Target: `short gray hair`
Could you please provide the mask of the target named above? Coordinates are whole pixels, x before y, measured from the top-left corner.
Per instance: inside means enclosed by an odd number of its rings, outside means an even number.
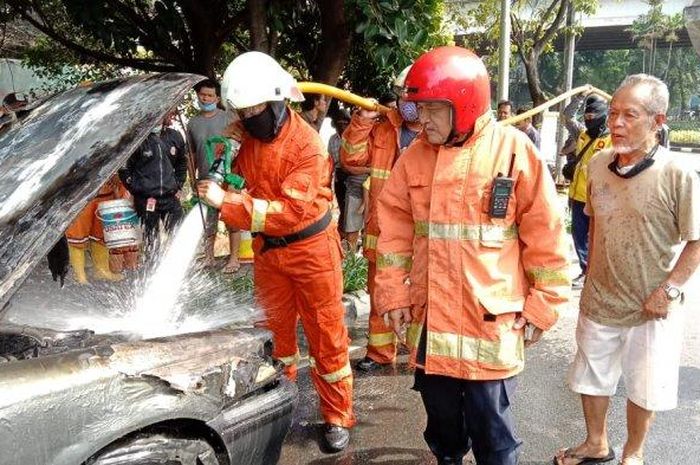
[[[632,75],[626,77],[614,93],[616,94],[626,87],[634,87],[642,85],[647,87],[649,90],[643,103],[645,110],[652,116],[659,114],[666,114],[669,104],[669,93],[667,85],[657,77],[641,73]]]

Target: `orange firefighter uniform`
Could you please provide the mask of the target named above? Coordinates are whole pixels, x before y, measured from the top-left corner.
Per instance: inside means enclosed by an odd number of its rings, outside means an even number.
[[[104,236],[102,223],[98,218],[96,213],[99,203],[106,201],[124,198],[126,194],[126,190],[119,180],[117,176],[113,176],[110,180],[103,185],[98,192],[97,196],[89,202],[66,230],[66,237],[70,246],[82,249],[88,248],[91,240],[103,244],[104,242]]]
[[[349,125],[343,134],[340,153],[341,160],[344,165],[360,167],[370,167],[369,206],[365,221],[363,248],[363,252],[368,261],[368,288],[370,300],[369,332],[367,350],[367,357],[379,363],[386,364],[395,361],[397,339],[391,328],[385,325],[383,318],[377,314],[374,278],[376,274],[376,246],[379,233],[379,226],[377,214],[377,201],[389,175],[400,154],[400,133],[403,120],[398,111],[394,109],[386,114],[379,122],[361,116],[357,113],[353,116]]]
[[[568,299],[570,282],[567,276],[566,241],[555,189],[544,163],[529,140],[515,129],[496,125],[489,112],[476,119],[473,133],[462,146],[437,146],[420,139],[412,144],[398,161],[380,196],[377,209],[381,231],[377,249],[376,304],[380,314],[410,306],[412,320],[407,332],[407,343],[412,349],[411,362],[431,374],[469,380],[494,380],[508,378],[520,372],[524,365],[524,330],[513,330],[513,323],[521,315],[538,328],[550,329]],[[514,153],[513,174],[514,184],[504,219],[489,216],[492,183],[498,175],[507,173]]]
[[[221,209],[221,219],[228,225],[254,233],[254,276],[256,296],[266,313],[268,326],[274,337],[274,357],[285,363],[287,376],[295,380],[299,354],[296,337],[297,322],[300,318],[308,342],[312,379],[320,398],[320,409],[326,423],[347,427],[353,426],[355,422],[352,406],[352,373],[349,362],[347,329],[344,324],[344,308],[341,301],[342,293],[341,249],[337,228],[331,223],[315,235],[286,245],[268,249],[263,236],[277,238],[297,233],[327,217],[331,207],[332,194],[330,186],[331,168],[328,156],[317,133],[294,112],[289,110],[289,118],[275,139],[267,143],[244,134],[234,170],[246,179],[247,190],[234,196],[235,202],[225,201]]]

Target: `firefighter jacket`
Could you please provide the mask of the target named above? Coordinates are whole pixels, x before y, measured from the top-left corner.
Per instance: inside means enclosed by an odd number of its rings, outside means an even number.
[[[375,261],[376,247],[379,228],[377,217],[377,200],[392,169],[400,154],[399,141],[401,126],[403,121],[397,110],[392,110],[378,123],[371,119],[365,118],[356,113],[352,118],[348,128],[343,132],[340,155],[342,164],[349,166],[362,167],[370,167],[369,211],[366,217],[363,247],[364,254],[370,261]]]
[[[395,309],[410,307],[413,320],[407,331],[407,343],[412,349],[412,363],[422,366],[427,373],[471,380],[503,379],[519,373],[524,365],[524,331],[511,329],[520,314],[537,327],[546,330],[552,326],[569,297],[570,283],[567,273],[567,243],[555,187],[544,162],[528,138],[515,128],[498,126],[487,112],[477,120],[474,132],[461,147],[434,146],[419,137],[399,159],[379,199],[378,210],[380,229],[377,252],[377,305],[380,315]],[[499,174],[507,175],[513,155],[512,186],[504,219],[494,218],[489,214],[492,184]],[[416,358],[418,342],[422,335],[420,357]]]
[[[569,196],[571,199],[585,203],[587,200],[587,191],[588,183],[587,179],[588,165],[593,156],[602,150],[611,147],[611,136],[607,131],[594,140],[589,146],[588,144],[591,138],[586,131],[582,131],[577,140],[575,154],[578,156],[581,151],[586,149],[576,166],[574,173],[573,179],[569,187]]]
[[[225,202],[221,209],[222,220],[229,225],[253,232],[261,232],[270,236],[283,236],[298,232],[315,222],[325,215],[331,207],[332,193],[330,185],[331,165],[327,152],[318,134],[296,112],[288,110],[289,118],[273,141],[265,143],[244,133],[238,155],[235,161],[234,171],[246,180],[246,189],[237,197],[238,202]]]

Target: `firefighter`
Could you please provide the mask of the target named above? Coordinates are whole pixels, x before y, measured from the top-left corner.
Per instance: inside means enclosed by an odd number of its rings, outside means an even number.
[[[112,281],[121,280],[123,275],[110,271],[110,253],[104,242],[104,235],[102,222],[96,214],[100,202],[117,199],[125,197],[125,191],[117,176],[113,176],[109,181],[102,186],[96,197],[87,204],[66,231],[70,262],[76,280],[80,285],[89,283],[85,269],[86,252],[89,248],[94,267],[95,275],[98,279]]]
[[[344,324],[344,308],[341,301],[342,294],[341,249],[337,228],[331,221],[331,163],[318,134],[286,105],[286,100],[299,101],[303,98],[290,74],[268,55],[258,52],[248,52],[237,57],[229,66],[224,76],[222,90],[224,104],[237,112],[244,130],[234,170],[246,179],[246,189],[240,193],[226,192],[210,180],[198,183],[199,196],[208,204],[221,210],[221,218],[227,225],[254,232],[254,277],[256,296],[266,313],[268,327],[273,332],[274,348],[273,356],[283,362],[288,376],[295,380],[299,356],[296,335],[297,322],[300,318],[308,342],[312,381],[319,395],[327,448],[331,451],[343,450],[349,442],[349,430],[355,423],[352,405],[353,376],[349,362],[347,329]]]
[[[369,372],[395,362],[397,341],[391,328],[385,325],[382,318],[376,314],[374,277],[376,272],[376,244],[379,231],[376,208],[378,198],[390,173],[400,154],[409,146],[421,129],[415,103],[405,100],[397,93],[396,107],[383,116],[374,111],[361,110],[353,115],[349,127],[344,131],[341,146],[341,162],[344,167],[370,167],[369,200],[368,211],[365,217],[365,230],[363,244],[363,252],[368,261],[368,288],[370,299],[369,333],[366,356],[357,363],[357,368],[362,371]],[[403,89],[405,78],[410,68],[409,66],[398,75],[394,82],[395,90]]]
[[[376,307],[398,335],[405,329],[412,363],[416,368],[414,389],[420,392],[428,416],[424,437],[439,464],[459,464],[472,445],[477,465],[515,465],[521,442],[515,434],[511,405],[516,376],[524,367],[524,347],[536,341],[557,321],[558,311],[566,305],[570,291],[567,268],[565,232],[554,185],[541,156],[528,137],[515,128],[496,125],[490,113],[490,85],[485,66],[474,53],[459,47],[441,47],[424,54],[414,63],[406,78],[404,99],[416,102],[423,133],[400,157],[382,191],[377,206],[380,230],[377,248]]]

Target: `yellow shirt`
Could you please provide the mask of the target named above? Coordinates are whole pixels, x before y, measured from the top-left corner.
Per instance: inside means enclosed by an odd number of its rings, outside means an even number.
[[[593,142],[582,156],[576,167],[573,179],[569,187],[569,197],[577,201],[586,203],[587,197],[587,189],[588,181],[587,179],[588,165],[592,158],[601,150],[611,147],[611,138],[609,133],[606,133]],[[575,153],[578,155],[590,141],[590,137],[586,131],[582,132],[577,141]]]

